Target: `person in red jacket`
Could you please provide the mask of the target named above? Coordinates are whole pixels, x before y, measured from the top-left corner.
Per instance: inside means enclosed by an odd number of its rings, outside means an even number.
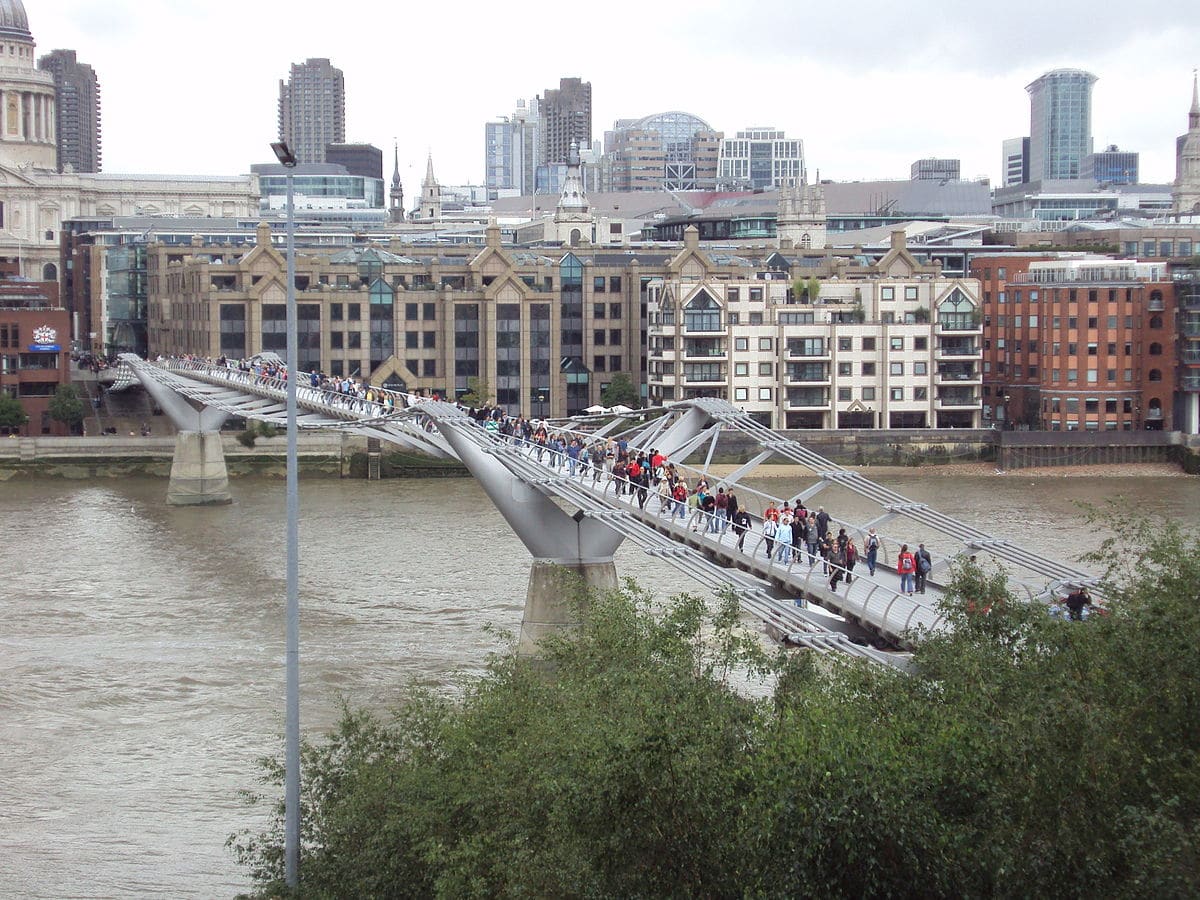
[[[897,572],[900,577],[900,592],[912,596],[914,592],[914,574],[916,570],[916,563],[914,555],[908,551],[908,544],[902,544],[897,560]]]

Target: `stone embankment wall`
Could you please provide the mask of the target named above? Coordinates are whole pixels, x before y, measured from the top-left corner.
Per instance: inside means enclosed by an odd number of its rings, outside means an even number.
[[[781,431],[782,435],[841,465],[866,465],[911,466],[971,462],[993,459],[998,432],[989,429],[977,430],[956,429],[916,430],[837,430],[833,431],[799,430]],[[746,436],[731,431],[721,435],[712,461],[724,464],[739,464],[748,461],[758,454],[761,448]],[[685,460],[690,464],[702,464],[707,454],[707,445]]]
[[[1175,462],[1193,474],[1200,466],[1200,460],[1196,459],[1200,438],[1175,432],[1149,431],[1125,432],[1037,432],[1007,431],[999,433],[996,455],[997,467],[1004,470],[1072,466]]]

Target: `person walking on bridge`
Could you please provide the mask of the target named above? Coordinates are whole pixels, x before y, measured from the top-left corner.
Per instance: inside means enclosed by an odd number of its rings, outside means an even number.
[[[926,586],[926,578],[932,567],[932,559],[930,554],[923,543],[919,543],[918,550],[915,555],[915,586],[918,593],[924,594]]]
[[[832,542],[830,556],[830,564],[832,571],[832,576],[829,584],[830,590],[836,593],[837,587],[845,573],[847,560],[846,555],[845,544],[836,540]]]
[[[733,514],[732,521],[733,529],[737,539],[737,548],[744,553],[744,542],[746,533],[750,528],[752,523],[750,515],[746,510],[739,509]]]
[[[907,544],[902,544],[897,559],[896,569],[900,579],[900,593],[912,596],[914,589],[914,576],[916,569],[916,563],[914,555],[909,551]]]
[[[874,527],[869,529],[865,544],[866,552],[866,559],[869,575],[873,577],[875,573],[880,542]]]

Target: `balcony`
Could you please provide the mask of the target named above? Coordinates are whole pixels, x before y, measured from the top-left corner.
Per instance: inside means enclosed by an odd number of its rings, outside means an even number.
[[[982,322],[971,319],[949,317],[945,319],[939,319],[936,324],[936,334],[962,334],[966,333],[977,334],[982,334]]]
[[[787,357],[791,359],[830,359],[830,351],[828,346],[823,345],[819,347],[789,347],[787,353]]]
[[[829,366],[823,363],[796,364],[792,363],[787,365],[785,377],[786,382],[790,384],[829,384],[830,380]]]
[[[939,391],[937,399],[939,407],[974,407],[982,405],[980,395],[971,389],[946,388]]]
[[[786,403],[789,408],[827,408],[829,404],[829,392],[824,389],[813,389],[791,389],[787,390]]]
[[[1165,310],[1165,305],[1164,301],[1160,296],[1155,298],[1151,298],[1147,303],[1147,309],[1153,312]]]
[[[683,354],[684,358],[692,359],[697,358],[703,359],[710,358],[726,358],[727,351],[723,341],[702,342],[684,341]]]
[[[683,366],[684,381],[689,384],[725,384],[727,380],[727,369],[725,365],[707,364],[691,364]]]
[[[1183,318],[1181,325],[1181,331],[1184,336],[1193,338],[1200,337],[1200,318],[1190,313]]]
[[[982,378],[980,373],[976,371],[974,366],[970,364],[949,364],[937,367],[936,378],[937,383],[962,382],[981,382]]]
[[[1184,373],[1180,379],[1180,386],[1183,390],[1194,391],[1200,391],[1200,373]]]
[[[938,344],[936,350],[938,356],[976,356],[980,355],[980,350],[978,345],[973,341],[969,340],[943,339]]]
[[[1186,365],[1200,365],[1200,349],[1184,349],[1180,355],[1180,361]]]

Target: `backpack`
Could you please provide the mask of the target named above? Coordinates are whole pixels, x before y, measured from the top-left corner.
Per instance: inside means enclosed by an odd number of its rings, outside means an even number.
[[[928,573],[932,567],[930,561],[923,556],[917,556],[917,563],[918,571],[922,574]]]
[[[902,574],[907,574],[913,572],[914,566],[913,556],[909,553],[901,554],[897,562],[897,570]]]
[[[867,543],[867,549],[879,549],[879,541],[877,535],[869,535]]]

